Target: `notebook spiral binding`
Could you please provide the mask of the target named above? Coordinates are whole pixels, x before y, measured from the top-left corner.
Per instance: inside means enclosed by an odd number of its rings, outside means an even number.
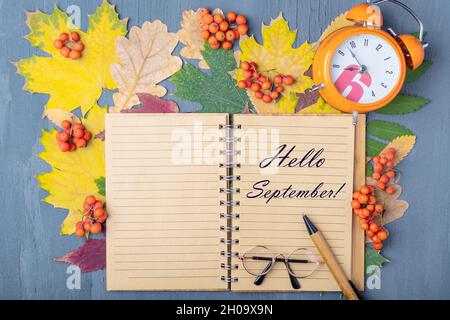
[[[238,278],[231,276],[231,271],[239,269],[239,265],[231,263],[232,259],[239,256],[238,252],[232,252],[232,244],[239,244],[239,239],[233,239],[233,233],[238,232],[240,227],[231,222],[240,219],[240,213],[234,213],[232,208],[240,206],[240,201],[233,200],[233,195],[240,194],[241,190],[233,187],[233,181],[241,181],[241,176],[233,174],[233,169],[237,169],[241,168],[241,163],[236,162],[234,157],[241,154],[241,150],[235,150],[235,142],[241,142],[241,137],[234,137],[233,131],[237,129],[242,129],[242,126],[238,124],[229,124],[225,125],[219,125],[219,129],[227,130],[226,131],[225,137],[219,138],[219,142],[222,142],[226,144],[225,150],[221,150],[219,153],[226,156],[226,162],[218,164],[220,168],[225,168],[227,173],[219,176],[219,181],[226,181],[226,188],[220,188],[219,192],[226,195],[226,200],[220,200],[219,205],[225,208],[224,212],[220,213],[220,218],[225,220],[226,224],[220,226],[220,231],[224,232],[227,234],[220,239],[220,243],[227,246],[227,251],[220,251],[220,255],[226,259],[227,263],[221,263],[221,269],[227,271],[227,276],[221,276],[221,280],[229,284],[239,281]]]

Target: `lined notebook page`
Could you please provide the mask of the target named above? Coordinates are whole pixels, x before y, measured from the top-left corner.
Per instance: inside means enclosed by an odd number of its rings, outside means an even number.
[[[238,239],[240,244],[233,245],[233,252],[237,252],[241,255],[253,246],[262,245],[268,247],[273,254],[288,254],[299,247],[310,249],[316,258],[321,259],[306,231],[301,215],[306,213],[323,233],[338,260],[350,278],[351,273],[352,231],[352,211],[350,206],[353,182],[354,146],[354,129],[351,116],[266,116],[236,115],[234,122],[242,125],[242,129],[234,131],[243,141],[235,147],[242,152],[239,161],[242,167],[235,170],[234,174],[242,178],[234,185],[242,191],[234,199],[240,201],[240,206],[234,208],[235,213],[240,213],[240,219],[232,221],[234,226],[239,226],[239,231],[233,234],[233,238]],[[239,267],[232,272],[232,276],[238,278],[238,282],[232,284],[232,290],[241,291],[293,291],[284,263],[277,262],[260,287],[253,284],[255,277],[247,273],[238,258],[233,258],[233,263]],[[308,278],[299,279],[302,291],[340,291],[327,266],[323,265]],[[310,162],[304,160],[300,168],[299,161],[311,150],[315,152],[322,149],[320,155]],[[280,165],[280,157],[285,157],[291,148],[295,148]],[[317,193],[312,193],[318,185]],[[292,165],[284,167],[288,162]],[[270,164],[268,159],[274,159]]]
[[[109,216],[107,228],[107,290],[226,290],[227,286],[220,278],[228,274],[219,266],[227,260],[219,254],[227,247],[219,242],[223,235],[219,230],[224,221],[219,217],[220,209],[219,202],[227,198],[218,190],[226,187],[226,182],[219,180],[219,176],[227,173],[217,165],[225,159],[218,153],[226,144],[218,139],[225,136],[224,130],[219,130],[219,124],[227,124],[227,114],[107,114],[106,126],[106,199]]]

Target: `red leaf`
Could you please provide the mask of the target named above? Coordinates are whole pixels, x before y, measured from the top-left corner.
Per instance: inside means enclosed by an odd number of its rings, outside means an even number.
[[[89,239],[80,247],[70,252],[59,258],[52,259],[55,261],[62,262],[74,265],[79,266],[83,273],[91,272],[103,269],[105,269],[106,265],[106,239]]]
[[[167,100],[148,94],[137,94],[142,105],[142,106],[138,107],[134,107],[131,109],[126,110],[122,110],[121,113],[178,113],[179,109],[178,105],[172,100]]]

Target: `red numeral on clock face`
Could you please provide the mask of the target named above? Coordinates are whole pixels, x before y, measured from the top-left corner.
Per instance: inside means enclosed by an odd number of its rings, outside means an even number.
[[[344,70],[338,78],[334,83],[336,88],[343,96],[352,101],[357,102],[361,100],[364,95],[365,90],[364,86],[368,88],[371,86],[372,80],[371,76],[368,72],[360,73],[360,67],[356,65],[348,65]]]

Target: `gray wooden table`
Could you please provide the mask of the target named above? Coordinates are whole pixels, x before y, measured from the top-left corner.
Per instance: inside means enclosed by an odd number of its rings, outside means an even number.
[[[51,11],[55,3],[63,9],[73,4],[81,6],[82,26],[87,26],[87,14],[92,13],[102,0],[39,1],[25,0],[0,0],[0,272],[0,298],[35,299],[233,299],[339,299],[338,293],[321,294],[317,293],[254,293],[248,294],[189,292],[134,292],[110,293],[105,291],[105,275],[104,271],[82,275],[80,290],[69,290],[66,286],[66,264],[51,262],[51,258],[59,256],[80,245],[81,239],[59,236],[59,227],[65,215],[64,210],[56,210],[40,201],[46,195],[38,186],[34,176],[49,167],[35,155],[42,149],[39,140],[41,128],[49,128],[49,123],[40,118],[47,98],[41,95],[32,95],[21,90],[24,80],[15,73],[15,68],[10,62],[39,53],[22,38],[27,33],[24,10]],[[418,137],[418,143],[411,155],[401,164],[404,198],[411,203],[407,215],[389,226],[392,235],[383,252],[392,261],[381,270],[381,290],[366,290],[365,297],[373,299],[450,299],[449,255],[450,247],[450,173],[448,161],[449,156],[450,86],[450,0],[405,0],[423,19],[428,32],[427,40],[431,45],[426,55],[435,63],[421,80],[407,87],[407,92],[419,94],[432,100],[430,104],[415,114],[394,118],[399,122],[411,128]],[[268,22],[281,11],[292,27],[300,31],[299,41],[315,40],[334,17],[357,2],[352,0],[212,0],[207,1],[157,0],[114,1],[122,17],[130,17],[130,25],[140,25],[147,20],[162,19],[172,32],[178,30],[183,10],[202,6],[219,7],[225,11],[236,10],[245,14],[250,19],[250,28],[260,40],[260,22]],[[414,21],[395,7],[387,5],[384,12],[387,24],[404,33],[416,31]],[[191,110],[194,106],[182,101],[182,110]],[[101,102],[108,103],[112,100],[107,93]],[[372,116],[370,117],[392,120],[391,116]]]

